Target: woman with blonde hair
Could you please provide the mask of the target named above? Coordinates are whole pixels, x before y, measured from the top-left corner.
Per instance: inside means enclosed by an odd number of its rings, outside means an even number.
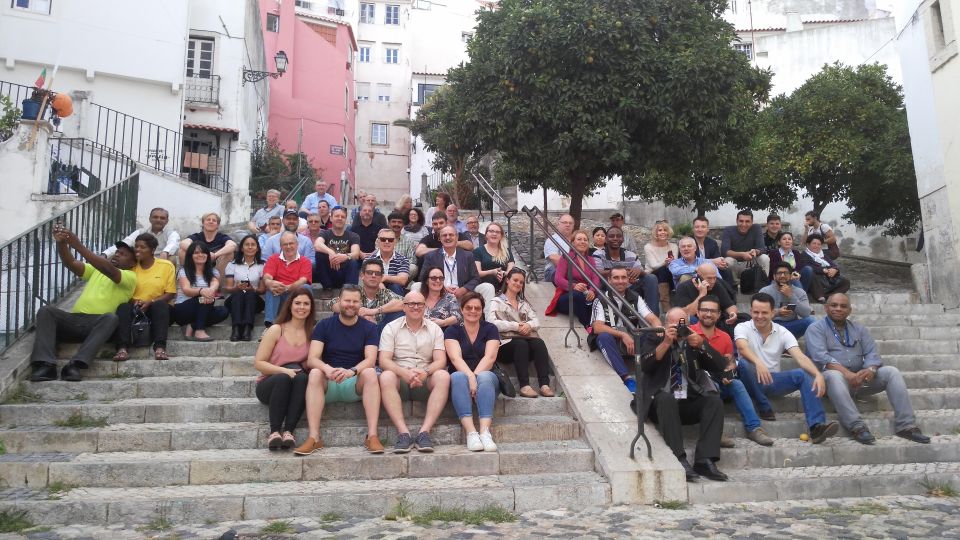
[[[600,262],[592,256],[590,250],[588,233],[581,229],[573,232],[571,239],[571,248],[567,254],[574,260],[572,267],[566,257],[561,257],[557,264],[554,280],[555,288],[554,296],[547,308],[545,314],[551,316],[561,313],[571,316],[576,316],[585,329],[591,326],[592,305],[596,296],[595,290],[599,289],[601,284],[600,277]],[[569,301],[571,294],[573,298],[573,313],[569,313]],[[586,261],[586,263],[576,256],[578,252]],[[570,270],[571,280],[568,280],[568,267]]]
[[[666,313],[670,307],[670,294],[673,287],[673,278],[668,266],[676,257],[679,252],[677,244],[668,241],[673,235],[673,230],[666,219],[655,222],[651,241],[644,245],[645,269],[647,273],[653,274],[657,277],[660,302],[660,313]]]
[[[478,247],[473,252],[478,272],[481,282],[493,285],[495,290],[499,290],[506,274],[515,266],[515,262],[505,237],[503,227],[494,221],[488,225],[484,234],[487,243]]]
[[[403,194],[396,202],[394,210],[404,216],[405,225],[408,218],[409,211],[413,206],[413,202],[411,196],[407,194]]]

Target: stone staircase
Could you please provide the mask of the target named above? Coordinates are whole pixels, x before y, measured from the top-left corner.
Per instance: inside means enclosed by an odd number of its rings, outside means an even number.
[[[876,294],[852,293],[853,319],[868,326],[885,364],[895,366],[903,373],[917,416],[918,426],[933,439],[930,445],[917,444],[895,436],[893,428],[893,412],[885,393],[857,399],[858,407],[878,442],[871,447],[854,442],[845,431],[819,445],[799,441],[799,435],[807,430],[798,393],[772,400],[778,420],[763,422],[763,427],[775,441],[773,447],[762,447],[745,438],[742,422],[732,403],[727,405],[724,433],[736,440],[736,448],[723,449],[719,466],[731,477],[729,482],[700,481],[688,484],[689,500],[698,503],[757,501],[920,494],[928,492],[923,483],[960,482],[960,314],[945,313],[941,305],[919,304],[911,293]],[[837,418],[828,399],[823,399],[830,421]],[[695,432],[688,430],[688,455],[692,455]],[[798,367],[792,359],[784,357],[783,369]],[[817,318],[823,316],[823,306],[815,306]]]
[[[493,432],[499,451],[472,453],[465,450],[465,436],[449,404],[432,434],[437,445],[436,453],[395,455],[389,451],[397,432],[381,411],[379,435],[388,447],[386,455],[368,455],[361,446],[366,431],[361,404],[334,404],[325,408],[322,435],[327,448],[306,458],[287,453],[266,450],[267,410],[255,397],[252,358],[258,343],[228,342],[229,327],[212,327],[213,343],[186,342],[177,327],[171,328],[170,361],[156,362],[145,348],[131,350],[131,361],[112,363],[113,346],[106,346],[81,383],[26,383],[14,394],[18,402],[0,405],[0,438],[6,453],[0,456],[0,510],[25,509],[35,524],[89,523],[100,524],[134,524],[163,519],[176,524],[321,516],[327,513],[354,516],[383,516],[400,504],[420,509],[436,506],[472,509],[494,504],[515,512],[606,504],[611,500],[609,483],[596,470],[594,450],[583,440],[581,427],[564,398],[498,398]],[[423,416],[424,403],[404,403],[412,431]],[[305,417],[295,435],[300,442],[306,437]],[[59,357],[68,358],[75,345],[62,346]]]

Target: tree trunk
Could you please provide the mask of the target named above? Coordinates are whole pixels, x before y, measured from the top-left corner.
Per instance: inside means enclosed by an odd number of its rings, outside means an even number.
[[[813,210],[818,216],[822,215],[822,212],[828,203],[825,201],[816,197],[813,197]]]
[[[585,187],[588,180],[582,176],[571,177],[571,201],[569,211],[570,215],[575,219],[575,228],[579,228],[581,219],[583,199],[585,192]]]

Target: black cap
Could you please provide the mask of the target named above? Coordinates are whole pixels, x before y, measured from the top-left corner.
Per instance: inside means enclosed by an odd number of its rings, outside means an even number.
[[[284,210],[283,217],[286,217],[290,215],[294,215],[299,217],[299,215],[297,211],[292,209]]]
[[[617,219],[622,219],[625,217],[620,213],[619,212],[612,214],[609,218],[610,220]]]

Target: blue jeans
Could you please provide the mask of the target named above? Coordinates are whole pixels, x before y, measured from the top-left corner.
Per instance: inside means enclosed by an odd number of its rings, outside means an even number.
[[[798,339],[804,335],[808,327],[817,320],[812,316],[806,316],[808,317],[786,321],[774,319],[774,322],[781,325],[793,334]]]
[[[621,379],[627,377],[629,373],[621,352],[621,344],[619,340],[611,334],[607,333],[601,333],[597,335],[597,345],[607,362]],[[640,349],[642,343],[635,343],[636,350]]]
[[[384,286],[389,290],[402,297],[405,296],[408,291],[402,285],[395,283],[389,283]]]
[[[492,418],[496,399],[499,389],[499,383],[495,374],[490,371],[476,372],[477,388],[476,400],[479,418]],[[468,378],[465,373],[458,371],[451,374],[451,400],[458,418],[472,417],[472,399],[470,394]]]
[[[826,415],[822,403],[813,390],[813,377],[799,368],[781,372],[771,372],[772,384],[766,385],[759,383],[755,369],[752,363],[740,359],[738,366],[740,373],[740,379],[751,397],[755,400],[760,411],[773,411],[772,405],[767,398],[783,396],[799,390],[808,427],[826,422]]]
[[[658,285],[659,281],[657,276],[652,274],[646,274],[630,287],[641,296],[649,308],[655,315],[660,316],[660,311],[659,294]]]
[[[329,256],[321,252],[316,252],[316,259],[313,270],[313,283],[320,283],[324,289],[341,288],[346,284],[350,284],[357,285],[359,281],[360,261],[355,259],[351,259],[344,263],[336,271],[331,267]]]
[[[805,291],[809,289],[810,284],[812,281],[814,273],[812,267],[807,266],[799,270],[800,276],[799,284],[796,280],[792,280],[792,284],[802,287]]]
[[[573,306],[574,314],[577,318],[584,328],[591,326],[592,302],[588,303],[584,293],[575,290],[566,292],[560,295],[556,304],[556,311],[569,316],[569,300],[571,293],[573,296]]]
[[[748,433],[753,431],[762,426],[750,395],[747,391],[743,382],[739,379],[735,379],[728,384],[717,383],[720,393],[721,399],[732,399],[733,402],[741,416],[745,428]]]
[[[265,306],[264,313],[264,321],[272,323],[275,318],[280,307],[286,299],[289,294],[289,292],[278,295],[273,294],[268,288],[264,295]]]

